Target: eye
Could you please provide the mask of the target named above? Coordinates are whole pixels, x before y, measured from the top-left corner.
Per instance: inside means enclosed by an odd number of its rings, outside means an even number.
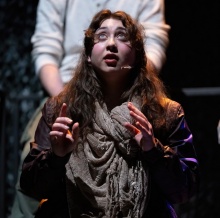
[[[95,42],[104,41],[108,39],[108,35],[105,33],[97,33],[99,34],[95,34]]]
[[[123,32],[121,32],[117,34],[117,38],[122,41],[128,41],[128,37],[127,33]]]

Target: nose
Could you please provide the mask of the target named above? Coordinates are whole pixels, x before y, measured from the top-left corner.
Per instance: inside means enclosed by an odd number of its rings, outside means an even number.
[[[118,51],[117,50],[117,45],[114,37],[109,37],[107,44],[107,50],[114,52]]]

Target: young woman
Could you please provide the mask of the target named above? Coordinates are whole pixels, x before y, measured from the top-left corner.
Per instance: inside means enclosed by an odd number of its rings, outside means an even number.
[[[121,11],[113,13],[108,10],[103,10],[95,15],[89,27],[85,32],[84,49],[74,77],[66,86],[59,96],[48,99],[42,112],[42,117],[38,125],[35,136],[35,140],[31,145],[31,150],[24,161],[22,174],[20,179],[22,189],[27,193],[39,199],[44,199],[35,217],[104,217],[108,218],[125,217],[135,218],[140,217],[155,218],[177,217],[171,204],[186,202],[195,193],[198,183],[198,166],[192,142],[192,135],[186,123],[183,110],[180,104],[167,98],[163,85],[156,73],[148,70],[141,27],[127,14]]]

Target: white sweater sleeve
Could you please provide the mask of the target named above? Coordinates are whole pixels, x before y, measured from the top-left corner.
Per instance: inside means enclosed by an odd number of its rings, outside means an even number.
[[[37,19],[34,33],[31,39],[31,42],[33,46],[32,53],[33,60],[35,64],[35,72],[38,74],[42,66],[46,64],[54,64],[59,66],[63,55],[63,48],[62,44],[63,40],[63,30],[65,15],[66,0],[54,0],[56,1],[48,0],[39,0],[38,8],[37,13]],[[50,19],[51,16],[54,19]]]
[[[158,70],[162,70],[161,69],[166,59],[166,49],[168,45],[169,41],[168,30],[169,32],[170,27],[169,25],[165,23],[164,2],[163,0],[143,0],[142,8],[140,10],[138,20],[143,26],[145,28],[146,42],[146,50],[147,56],[153,63]]]

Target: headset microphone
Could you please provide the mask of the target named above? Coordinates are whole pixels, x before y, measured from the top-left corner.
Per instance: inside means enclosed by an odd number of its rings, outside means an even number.
[[[128,65],[126,66],[122,66],[121,69],[131,69],[133,67]]]

